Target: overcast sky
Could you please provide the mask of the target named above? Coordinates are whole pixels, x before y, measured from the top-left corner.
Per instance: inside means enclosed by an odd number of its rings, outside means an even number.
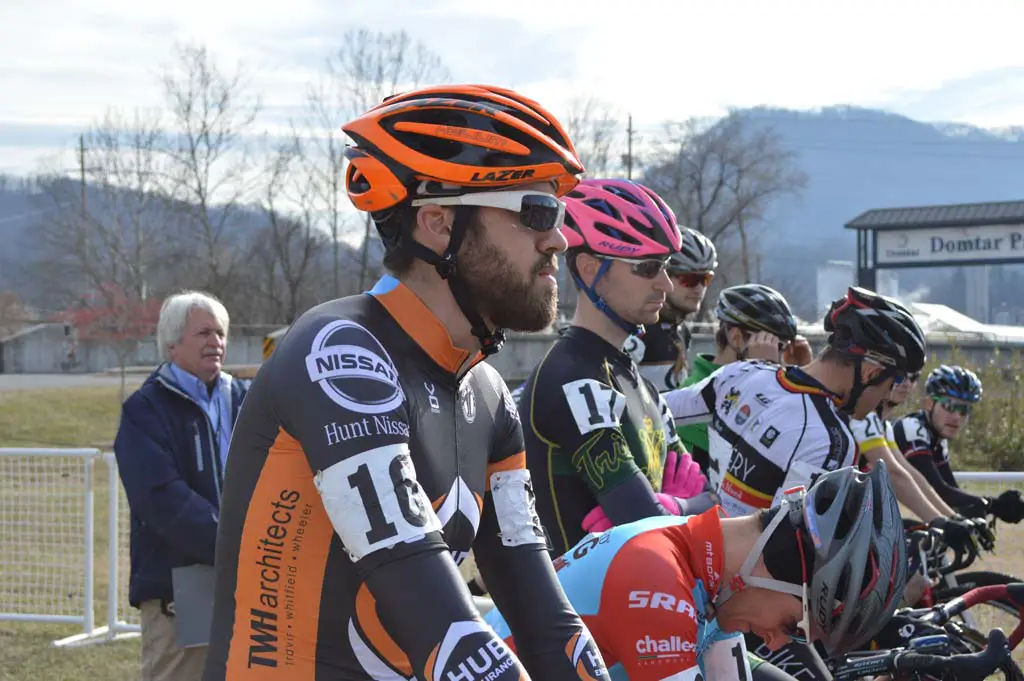
[[[517,0],[511,3],[476,0],[183,0],[150,3],[137,0],[0,0],[0,171],[23,173],[33,171],[40,157],[73,144],[78,131],[112,107],[127,111],[161,104],[156,74],[170,59],[175,41],[204,42],[223,64],[245,63],[268,109],[281,116],[301,106],[306,85],[322,71],[323,61],[350,27],[387,31],[405,29],[440,55],[457,81],[477,81],[516,87],[557,112],[573,94],[595,94],[632,113],[638,126],[652,126],[663,120],[719,114],[726,108],[764,104],[803,109],[839,104],[853,104],[884,108],[924,120],[961,121],[988,127],[1024,125],[1024,50],[1019,28],[1024,24],[1024,1],[725,0],[625,1]]]

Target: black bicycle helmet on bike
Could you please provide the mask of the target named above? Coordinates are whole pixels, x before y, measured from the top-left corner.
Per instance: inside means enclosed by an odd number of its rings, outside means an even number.
[[[786,493],[781,506],[764,529],[737,575],[741,583],[806,598],[811,640],[820,641],[831,655],[855,649],[867,642],[890,618],[903,596],[907,578],[907,560],[903,525],[884,461],[878,461],[866,474],[851,466],[822,474],[808,490],[797,488]],[[752,576],[751,571],[776,533],[788,530],[797,532],[797,543],[802,560],[803,584]],[[716,602],[717,608],[735,593],[730,585],[724,585]]]
[[[768,286],[757,284],[746,284],[727,288],[721,291],[715,311],[716,316],[722,323],[738,326],[749,331],[762,331],[770,333],[785,341],[792,341],[797,333],[796,319],[784,297],[777,291]]]
[[[931,372],[926,382],[926,394],[933,399],[947,397],[974,403],[981,399],[983,391],[981,382],[975,373],[963,367],[954,365],[942,365]]]

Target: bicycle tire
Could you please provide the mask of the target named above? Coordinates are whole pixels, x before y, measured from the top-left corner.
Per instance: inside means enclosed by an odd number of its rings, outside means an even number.
[[[936,604],[943,603],[967,593],[975,588],[989,586],[999,586],[1021,582],[1017,578],[1006,574],[988,571],[954,572],[958,584],[954,586],[940,586],[933,589],[933,599]],[[1018,619],[1020,615],[1018,605],[1007,599],[994,599],[984,604]],[[985,636],[981,630],[980,621],[973,619],[969,609],[958,618],[966,624],[983,640]]]
[[[951,587],[943,585],[933,588],[932,594],[936,603],[942,603],[965,594],[976,587],[1007,585],[1020,582],[1018,578],[1006,574],[988,571],[970,571],[953,573],[959,584]],[[997,599],[992,603],[1000,603],[1009,607],[1008,612],[1017,613],[1017,606],[1002,599]]]

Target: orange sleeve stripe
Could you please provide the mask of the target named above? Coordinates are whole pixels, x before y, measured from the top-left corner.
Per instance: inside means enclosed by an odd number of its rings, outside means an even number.
[[[490,482],[491,476],[495,473],[516,470],[521,470],[526,468],[526,460],[525,451],[521,451],[498,462],[490,463],[487,468],[487,478],[486,491],[490,491]]]

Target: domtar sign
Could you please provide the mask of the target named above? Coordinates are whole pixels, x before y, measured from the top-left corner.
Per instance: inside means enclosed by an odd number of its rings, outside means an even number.
[[[857,284],[876,291],[877,269],[898,268],[986,265],[995,263],[1024,262],[1024,201],[949,205],[868,210],[846,224],[845,228],[857,231]]]
[[[877,231],[876,265],[912,265],[930,263],[994,262],[1024,259],[1024,225],[981,225],[972,227],[923,228],[900,230]]]

